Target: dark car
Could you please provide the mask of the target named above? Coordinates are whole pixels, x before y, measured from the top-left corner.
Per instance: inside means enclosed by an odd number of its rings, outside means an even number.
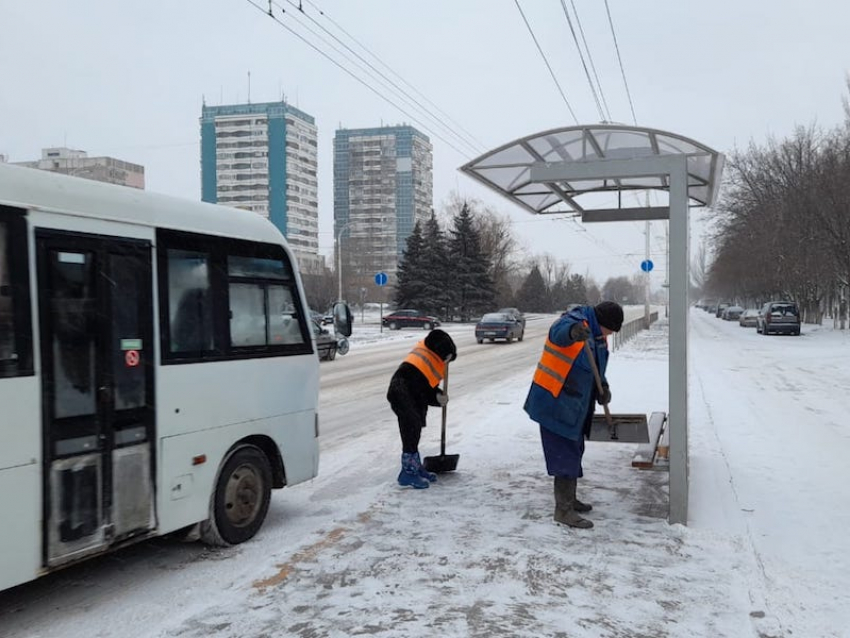
[[[737,321],[740,317],[744,311],[744,308],[736,305],[732,305],[725,308],[721,315],[722,319],[730,321]]]
[[[499,312],[485,314],[476,325],[475,330],[475,337],[480,345],[486,339],[492,342],[498,339],[504,339],[509,343],[516,339],[521,342],[524,337],[524,326],[518,319],[506,313]]]
[[[440,321],[436,318],[414,309],[401,309],[383,317],[382,320],[382,325],[392,330],[396,330],[404,328],[417,328],[427,330],[440,326]]]
[[[801,323],[798,309],[796,303],[789,301],[772,301],[766,303],[759,312],[757,320],[757,332],[766,335],[773,333],[783,333],[796,335],[800,335]]]
[[[311,327],[315,336],[317,352],[320,360],[334,360],[337,354],[338,346],[337,340],[333,334],[328,330],[322,327],[319,321],[312,319],[310,323]]]
[[[523,313],[517,308],[513,307],[508,307],[504,308],[500,308],[497,312],[507,314],[513,317],[520,322],[524,331],[526,323],[526,320]]]

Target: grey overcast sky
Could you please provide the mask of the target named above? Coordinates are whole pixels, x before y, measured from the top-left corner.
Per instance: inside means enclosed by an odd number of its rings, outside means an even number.
[[[410,105],[401,112],[245,0],[58,1],[0,0],[0,152],[13,161],[35,159],[43,147],[64,145],[145,165],[148,189],[194,199],[200,198],[199,125],[202,98],[210,105],[246,101],[257,102],[285,99],[315,117],[319,131],[320,253],[333,253],[332,142],[335,129],[408,123],[428,134],[434,146],[434,203],[438,211],[452,192],[484,201],[508,215],[524,248],[531,253],[549,253],[602,282],[609,276],[636,274],[644,251],[643,223],[586,225],[532,216],[459,173],[457,168],[476,155]],[[850,65],[850,3],[845,0],[712,0],[608,0],[638,124],[688,136],[721,152],[789,134],[797,124],[832,127],[844,119],[841,102]],[[513,0],[303,0],[304,15],[297,13],[298,0],[274,0],[272,8],[279,20],[345,66],[357,67],[305,30],[307,26],[356,59],[322,30],[321,26],[345,40],[341,27],[429,100],[394,80],[433,112],[446,113],[453,128],[474,136],[480,152],[538,131],[575,124]],[[612,121],[633,124],[603,0],[518,0],[580,124],[601,121],[563,10],[577,10]],[[663,226],[655,223],[652,244],[656,283],[663,280]],[[405,102],[359,70],[354,72],[398,105]],[[704,225],[696,223],[692,235],[696,241]],[[268,0],[253,0],[267,10]]]

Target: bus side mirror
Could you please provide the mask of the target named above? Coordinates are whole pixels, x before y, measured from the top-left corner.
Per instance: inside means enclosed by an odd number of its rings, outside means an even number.
[[[353,321],[351,312],[349,306],[343,302],[335,302],[333,308],[334,326],[337,333],[341,334],[346,337],[350,336],[352,332],[352,325]]]

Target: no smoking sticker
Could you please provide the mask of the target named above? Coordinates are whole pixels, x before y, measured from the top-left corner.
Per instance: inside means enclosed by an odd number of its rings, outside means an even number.
[[[125,354],[125,362],[127,367],[135,367],[139,365],[140,360],[140,356],[138,350],[128,350]]]

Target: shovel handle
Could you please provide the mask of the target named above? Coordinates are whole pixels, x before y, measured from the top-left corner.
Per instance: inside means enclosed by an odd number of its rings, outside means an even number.
[[[443,404],[442,409],[441,439],[441,456],[445,456],[446,436],[447,410],[447,405]],[[448,360],[445,365],[445,374],[443,382],[443,393],[448,396],[449,366]]]
[[[600,397],[604,397],[604,390],[602,384],[601,378],[592,349],[591,349],[589,340],[584,342],[584,348],[589,360],[590,365],[594,376],[598,392]],[[618,439],[618,434],[608,407],[607,401],[603,401],[603,407],[610,434],[612,439]]]

